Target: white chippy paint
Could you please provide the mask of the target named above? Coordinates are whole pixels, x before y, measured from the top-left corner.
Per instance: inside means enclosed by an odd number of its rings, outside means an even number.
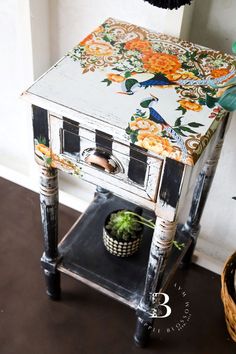
[[[160,184],[160,179],[163,163],[163,162],[160,158],[160,160],[155,159],[155,161],[152,157],[148,156],[147,159],[147,183],[146,190],[148,195],[151,196],[152,200],[156,200],[158,190],[159,182]]]
[[[60,132],[63,126],[63,120],[61,119],[57,119],[59,118],[52,115],[49,115],[49,120],[48,118],[49,126],[50,144],[52,150],[55,154],[59,154],[61,150]]]
[[[156,247],[158,247],[161,253],[161,250],[165,250],[171,248],[173,239],[174,239],[175,234],[177,225],[176,222],[167,222],[163,219],[158,216],[156,220],[155,228],[153,236],[153,242]]]
[[[131,184],[125,183],[124,181],[116,179],[112,177],[107,173],[101,172],[92,167],[83,164],[82,169],[82,173],[84,177],[85,181],[89,182],[96,185],[100,185],[103,188],[107,189],[114,193],[114,194],[132,202],[138,204],[143,207],[146,207],[147,209],[154,210],[155,206],[154,202],[150,201],[145,191],[138,188]]]
[[[130,301],[126,300],[125,298],[120,296],[109,290],[99,285],[92,281],[88,280],[88,279],[69,270],[65,267],[63,265],[59,265],[58,267],[59,271],[63,272],[63,273],[68,275],[80,281],[85,284],[102,293],[124,304],[129,306],[130,307],[136,309],[137,307],[137,303],[131,299],[133,298],[131,297]]]
[[[131,144],[124,145],[126,144],[121,144],[115,140],[113,140],[112,145],[112,150],[113,150],[115,155],[118,159],[122,165],[124,170],[124,173],[127,177],[128,175],[129,163],[130,145]]]

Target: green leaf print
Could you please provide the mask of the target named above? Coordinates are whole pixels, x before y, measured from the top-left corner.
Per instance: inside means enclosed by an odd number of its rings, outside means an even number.
[[[195,128],[197,128],[201,126],[205,126],[203,124],[195,122],[190,122],[192,123],[188,123],[189,126]]]
[[[105,79],[101,81],[107,83],[107,87],[108,86],[112,84],[112,81],[108,79]]]
[[[194,134],[197,134],[197,132],[186,126],[182,126],[179,128],[183,131]]]
[[[174,126],[177,127],[181,125],[181,122],[182,116],[178,118],[177,118],[175,122]]]

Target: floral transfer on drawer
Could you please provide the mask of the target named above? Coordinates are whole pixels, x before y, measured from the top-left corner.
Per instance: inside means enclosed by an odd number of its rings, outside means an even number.
[[[236,62],[234,57],[162,34],[158,34],[139,27],[112,19],[108,19],[74,48],[68,55],[72,59],[79,62],[82,69],[82,74],[91,73],[99,71],[103,73],[103,80],[99,83],[108,87],[115,85],[117,95],[124,95],[128,96],[139,95],[139,105],[134,108],[133,115],[128,118],[126,132],[131,142],[157,154],[178,160],[190,165],[194,164],[201,154],[225,113],[223,109],[219,107],[212,109],[209,103],[219,92],[215,85],[226,82],[235,75]],[[166,107],[166,115],[162,107]]]
[[[36,162],[47,167],[57,168],[58,169],[71,174],[74,175],[81,175],[81,171],[79,167],[68,159],[67,160],[64,156],[60,156],[60,154],[55,154],[50,147],[46,146],[45,143],[45,139],[42,137],[37,138],[39,139],[35,139],[35,156]]]

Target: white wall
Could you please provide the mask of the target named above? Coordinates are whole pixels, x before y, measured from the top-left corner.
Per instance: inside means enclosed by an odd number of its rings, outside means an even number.
[[[148,3],[141,0],[79,0],[75,1],[67,0],[50,0],[51,34],[51,50],[53,62],[63,55],[77,43],[106,19],[112,17],[157,30],[172,35],[179,36],[182,24],[182,19],[184,11],[183,7],[177,10],[169,11],[152,6]]]
[[[0,154],[0,165],[8,168],[12,168],[21,173],[29,174],[29,170],[30,160],[28,152],[32,147],[30,138],[31,134],[31,126],[25,118],[25,113],[30,110],[23,102],[18,99],[22,88],[29,84],[32,80],[31,44],[31,39],[26,36],[29,34],[30,21],[26,15],[28,10],[24,1],[19,9],[17,0],[0,1],[0,51],[1,55],[0,59],[1,95],[0,113],[1,125]]]
[[[236,41],[236,22],[235,18],[236,12],[236,0],[195,0],[195,4],[194,13],[192,20],[192,25],[190,31],[189,37],[191,41],[225,52],[232,53],[231,50],[232,42]]]
[[[88,33],[108,17],[115,17],[170,34],[187,38],[189,34],[189,28],[191,24],[190,39],[196,42],[229,51],[231,42],[236,39],[234,21],[233,17],[236,12],[236,2],[228,0],[223,1],[195,0],[194,18],[192,22],[191,13],[193,6],[179,9],[178,11],[169,11],[158,9],[140,0],[10,0],[0,1],[0,48],[1,52],[0,61],[2,90],[1,91],[0,117],[1,121],[0,158],[0,175],[34,190],[38,190],[38,180],[37,169],[33,161],[31,117],[28,105],[18,99],[20,92],[25,89],[28,85]],[[223,157],[204,216],[202,232],[198,248],[200,252],[200,262],[211,268],[213,263],[205,263],[208,258],[220,267],[227,255],[236,248],[234,231],[236,227],[235,208],[236,203],[231,197],[236,194],[234,178],[236,172],[234,158],[236,149],[234,137],[236,125],[235,119],[223,151]],[[93,188],[80,180],[60,175],[60,200],[67,205],[83,211],[93,196]]]

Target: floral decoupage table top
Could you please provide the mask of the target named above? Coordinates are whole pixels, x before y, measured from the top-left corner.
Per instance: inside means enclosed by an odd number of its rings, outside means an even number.
[[[86,115],[95,117],[103,122],[123,131],[121,140],[128,141],[162,157],[166,156],[192,166],[198,159],[226,112],[219,106],[212,107],[212,102],[221,92],[214,86],[224,83],[235,76],[236,61],[234,57],[172,37],[154,32],[128,23],[110,18],[83,40],[50,70],[28,89],[27,93],[39,96],[85,114],[84,119]]]

